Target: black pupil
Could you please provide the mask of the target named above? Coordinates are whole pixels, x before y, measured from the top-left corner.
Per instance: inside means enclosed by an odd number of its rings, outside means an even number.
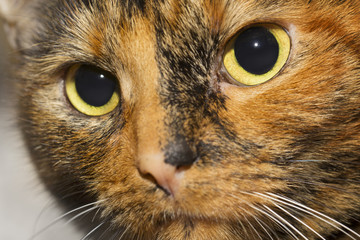
[[[104,105],[109,102],[116,88],[116,83],[114,77],[110,74],[100,69],[90,66],[82,65],[84,66],[80,66],[75,75],[75,83],[76,89],[80,97],[87,103],[92,106],[99,107]]]
[[[265,27],[253,27],[246,30],[240,34],[237,38],[235,42],[234,48],[235,52],[235,56],[240,66],[250,73],[257,75],[261,75],[266,73],[272,69],[277,61],[279,53],[279,46],[277,41],[273,34],[268,31]]]

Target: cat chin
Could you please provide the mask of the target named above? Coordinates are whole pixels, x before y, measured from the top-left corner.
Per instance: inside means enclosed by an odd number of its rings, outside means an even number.
[[[137,224],[137,229],[130,229],[136,231],[132,232],[123,232],[125,239],[156,239],[164,239],[239,239],[239,236],[243,236],[247,231],[250,232],[253,230],[244,226],[239,227],[239,221],[229,221],[225,219],[217,218],[208,219],[208,218],[184,217],[175,218],[164,221],[164,219],[157,221],[155,220],[147,222],[142,225]],[[121,229],[127,229],[124,225]]]

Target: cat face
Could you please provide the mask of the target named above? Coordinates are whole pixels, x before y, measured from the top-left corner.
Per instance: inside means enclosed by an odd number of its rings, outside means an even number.
[[[101,209],[101,221],[110,222],[114,230],[128,239],[287,239],[300,237],[310,239],[337,237],[360,238],[351,225],[359,218],[360,193],[359,176],[360,102],[359,1],[207,1],[47,1],[23,1],[25,8],[3,8],[3,14],[8,20],[13,45],[19,50],[19,110],[22,128],[40,175],[55,194],[67,201],[77,201],[82,204],[93,202]],[[10,18],[26,13],[29,18]]]

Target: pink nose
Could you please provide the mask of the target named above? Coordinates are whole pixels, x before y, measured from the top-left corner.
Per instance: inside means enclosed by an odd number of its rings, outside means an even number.
[[[140,172],[145,175],[149,175],[153,178],[157,185],[170,195],[174,197],[177,193],[181,180],[185,172],[176,168],[175,166],[165,163],[164,156],[162,152],[158,152],[156,153],[147,153],[140,156],[139,167]]]

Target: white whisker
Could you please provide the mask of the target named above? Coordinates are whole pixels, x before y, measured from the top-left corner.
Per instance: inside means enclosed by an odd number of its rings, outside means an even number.
[[[101,200],[99,201],[93,202],[79,207],[67,212],[60,216],[56,218],[47,225],[42,229],[38,231],[34,234],[32,236],[30,239],[31,240],[43,233],[47,230],[52,226],[64,218],[75,212],[83,209],[100,203],[106,200]]]
[[[289,182],[294,183],[300,183],[308,185],[312,185],[318,187],[326,188],[330,188],[334,190],[339,191],[346,193],[349,193],[349,191],[347,191],[339,187],[333,186],[332,184],[328,184],[319,182],[314,182],[306,181],[291,179],[285,179]],[[344,179],[339,179],[339,181],[341,181]]]
[[[124,237],[126,232],[130,229],[130,225],[128,226],[126,226],[128,227],[124,230],[119,238],[119,240],[120,240]]]
[[[243,215],[244,218],[251,228],[259,238],[260,239],[262,239],[262,237],[261,237],[256,229],[251,223],[245,215]]]
[[[241,226],[244,232],[244,235],[249,236],[249,234],[246,228],[241,220],[237,222],[241,225]],[[233,215],[237,218],[238,216],[234,213]],[[241,208],[244,212],[246,210],[242,208]],[[244,218],[244,214],[240,214],[243,216]]]
[[[290,216],[302,224],[314,233],[319,237],[324,240],[327,240],[323,237],[317,232],[307,224],[289,212],[277,204],[275,202],[274,205]]]
[[[88,237],[103,225],[105,222],[100,223],[97,227],[96,227],[93,229],[80,240],[84,240]]]
[[[68,220],[65,224],[68,224],[81,216],[82,216],[94,210],[99,208],[99,206],[95,206],[91,208],[83,211],[73,217]]]
[[[111,237],[110,240],[114,240],[120,233],[120,231],[116,231],[114,234],[113,233]]]
[[[290,162],[329,162],[329,160],[318,160],[310,159],[306,159],[304,160],[287,160]]]
[[[94,222],[96,217],[99,213],[101,209],[102,208],[98,208],[98,209],[94,215],[91,221]]]
[[[237,222],[241,225],[244,235],[246,235],[248,237],[250,236],[248,232],[246,227],[244,226],[243,221],[242,222],[241,220]],[[239,207],[239,208],[242,212],[246,212],[247,214],[247,210],[243,208]],[[233,215],[237,220],[239,217],[234,211]],[[244,214],[242,213],[240,213],[243,218],[246,218]],[[230,194],[232,196],[236,198],[237,198],[237,197]]]
[[[98,239],[102,239],[103,236],[108,232],[111,227],[112,226],[108,226],[98,238]],[[108,219],[103,222],[106,223]]]
[[[267,195],[260,193],[254,193],[256,194],[279,203],[286,205],[304,212],[317,218],[330,225],[345,234],[352,239],[356,240],[349,232],[350,232],[358,237],[360,237],[360,235],[348,227],[332,218],[311,208],[306,206],[291,199],[284,197],[271,193],[266,193],[269,195]],[[346,229],[348,232],[345,231]]]
[[[305,163],[307,162],[312,163],[310,162],[319,163],[323,162],[332,163],[339,163],[337,162],[339,161],[330,159],[326,160],[310,159],[301,159],[299,160],[288,160],[288,162],[295,163]],[[349,164],[354,165],[359,165],[360,163],[353,161],[343,161],[340,163],[345,163],[351,165]]]
[[[298,240],[298,238],[285,224],[273,216],[269,213],[257,207],[251,205],[249,206],[256,210],[262,213],[268,217],[276,223],[287,232],[293,237],[293,238]]]
[[[287,225],[291,228],[302,237],[307,240],[308,240],[308,238],[302,234],[299,230],[285,219],[278,214],[270,208],[268,206],[264,205],[262,206],[265,208],[278,218],[278,219]]]
[[[266,211],[252,205],[247,203],[247,205],[261,213],[267,217],[271,220],[281,228],[290,234],[293,238],[298,239],[292,232],[289,228],[287,228],[284,224],[267,212]],[[241,191],[241,193],[254,196],[259,197],[258,195],[248,192]],[[270,228],[269,228],[277,239],[279,239],[276,233]],[[239,197],[232,194],[229,195],[237,199],[241,199]],[[270,235],[266,229],[264,229],[266,233],[270,236],[271,239],[273,239]],[[246,230],[241,221],[240,222],[240,223],[243,227],[244,230],[246,231]],[[257,220],[258,224],[262,226],[261,223],[260,224]],[[256,221],[256,216],[253,216],[255,219]],[[265,223],[264,224],[267,226]],[[249,236],[248,233],[247,235]],[[242,210],[244,210],[243,208]],[[260,222],[260,219],[259,220]]]
[[[36,232],[36,230],[38,227],[41,217],[44,215],[45,211],[46,211],[52,206],[56,205],[56,202],[53,200],[49,200],[43,208],[37,217],[33,228],[33,232]]]
[[[269,228],[269,226],[267,225],[259,219],[254,215],[253,216],[254,219],[258,224],[265,232],[270,238],[272,240],[274,240],[270,233],[267,231],[266,227]]]

